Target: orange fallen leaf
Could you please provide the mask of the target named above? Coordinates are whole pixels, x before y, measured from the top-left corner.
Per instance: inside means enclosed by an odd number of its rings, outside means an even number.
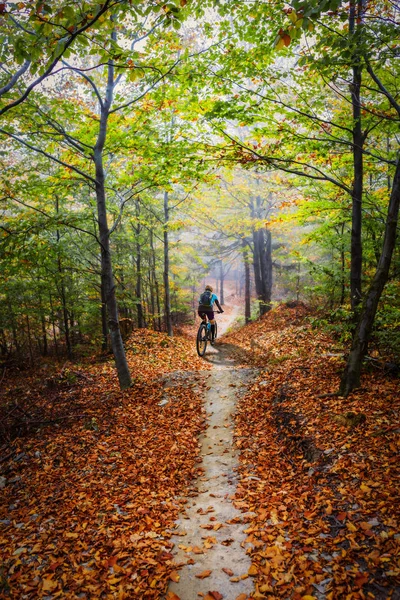
[[[194,576],[197,578],[202,579],[209,577],[212,572],[212,570],[206,570]]]
[[[168,591],[166,596],[166,600],[181,600],[179,596],[174,593],[175,592]]]
[[[50,579],[43,579],[42,582],[42,591],[50,592],[55,590],[56,589],[58,585],[57,581]]]
[[[251,564],[251,565],[248,571],[248,575],[253,576],[257,575],[258,571],[257,566],[255,564]]]
[[[196,554],[204,554],[204,551],[200,548],[198,546],[194,546],[192,549],[192,552]]]
[[[226,573],[229,576],[233,576],[234,574],[234,573],[231,569],[227,568],[222,568],[222,571]]]
[[[206,600],[208,595],[211,600],[223,600],[223,596],[220,592],[216,591],[209,591],[205,598],[205,600]]]
[[[237,596],[235,600],[247,600],[247,594],[243,593],[238,596]]]
[[[169,576],[170,579],[175,582],[179,582],[180,578],[180,576],[177,571],[172,571]]]

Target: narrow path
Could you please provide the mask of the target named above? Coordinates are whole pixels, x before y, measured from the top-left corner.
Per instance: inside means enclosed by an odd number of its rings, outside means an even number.
[[[182,600],[197,600],[210,591],[219,592],[225,600],[234,600],[241,594],[250,595],[253,589],[253,584],[248,572],[251,563],[246,551],[243,514],[233,506],[232,499],[236,489],[236,478],[237,456],[233,447],[233,417],[238,393],[243,392],[248,380],[253,374],[253,369],[237,368],[223,343],[207,350],[206,359],[213,363],[213,368],[208,378],[207,385],[208,389],[205,399],[205,407],[208,417],[208,428],[201,440],[201,449],[203,476],[198,479],[198,494],[189,498],[187,509],[178,522],[178,534],[173,537],[175,558],[176,562],[186,565],[179,572],[180,580],[170,584],[169,591],[173,592]],[[219,331],[224,332],[237,316],[238,311],[236,307],[232,314],[225,321],[219,320]],[[202,574],[207,575],[209,570],[209,576],[202,578],[196,577]]]

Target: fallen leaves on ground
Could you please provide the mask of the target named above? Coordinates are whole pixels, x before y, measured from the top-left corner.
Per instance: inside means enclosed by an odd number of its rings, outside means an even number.
[[[4,487],[0,502],[0,597],[34,599],[43,597],[143,599],[161,598],[170,580],[178,580],[170,538],[184,496],[197,472],[199,450],[198,435],[204,429],[205,417],[202,408],[202,394],[195,391],[195,385],[203,385],[200,376],[192,371],[208,367],[196,355],[193,341],[140,329],[127,340],[127,355],[134,382],[132,389],[122,392],[117,387],[113,362],[96,360],[58,369],[48,361],[37,373],[22,373],[17,379],[10,376],[4,379],[1,400],[3,408],[13,402],[20,408],[19,434],[7,449],[12,454],[1,464]],[[169,593],[168,600],[179,600],[177,595]],[[86,415],[77,421],[74,415]]]
[[[241,451],[240,481],[236,496],[236,505],[244,511],[253,511],[258,515],[249,521],[247,541],[252,544],[251,557],[256,590],[254,597],[305,600],[324,597],[328,600],[394,599],[400,590],[399,475],[399,380],[376,371],[364,374],[361,388],[346,399],[331,395],[337,390],[343,365],[342,351],[327,334],[313,329],[306,317],[309,311],[301,304],[292,309],[282,304],[262,319],[228,336],[228,342],[240,345],[243,356],[262,367],[261,373],[248,392],[239,402],[236,424],[236,445]]]
[[[210,570],[204,570],[204,571],[200,573],[195,575],[195,577],[199,579],[203,579],[209,577],[211,575],[212,571]]]

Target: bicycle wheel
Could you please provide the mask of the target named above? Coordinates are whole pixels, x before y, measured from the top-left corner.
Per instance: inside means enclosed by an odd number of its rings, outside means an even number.
[[[207,333],[206,324],[202,323],[201,323],[198,330],[196,342],[196,347],[198,355],[202,357],[205,353],[207,345]]]
[[[214,341],[217,337],[217,323],[215,320],[214,329]]]

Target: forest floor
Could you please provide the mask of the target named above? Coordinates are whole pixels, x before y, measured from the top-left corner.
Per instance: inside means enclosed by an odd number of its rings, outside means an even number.
[[[5,440],[0,465],[0,598],[83,598],[211,600],[280,599],[307,600],[400,599],[399,466],[399,380],[378,369],[364,374],[362,388],[346,399],[330,395],[336,391],[343,366],[342,348],[325,333],[311,329],[306,306],[280,306],[258,321],[224,336],[202,361],[196,356],[193,337],[178,336],[170,340],[163,334],[143,330],[134,332],[127,342],[128,358],[135,380],[132,389],[119,392],[111,360],[97,357],[61,368],[49,361],[34,370],[3,374],[0,402],[4,416],[0,432]],[[227,325],[236,313],[224,315]]]

